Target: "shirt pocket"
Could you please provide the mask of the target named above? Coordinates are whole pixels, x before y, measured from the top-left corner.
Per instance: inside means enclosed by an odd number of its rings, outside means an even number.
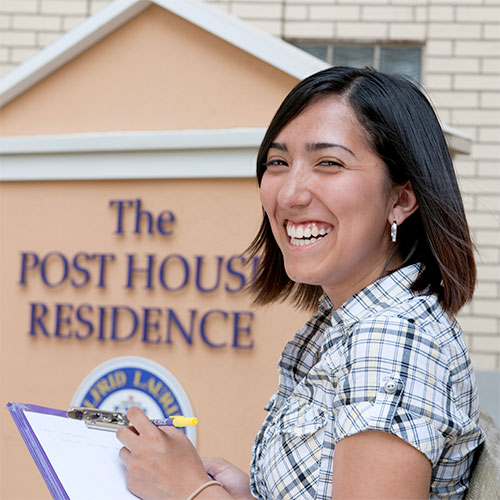
[[[280,410],[276,417],[273,434],[269,439],[268,445],[263,458],[263,472],[266,484],[266,488],[269,493],[267,497],[275,499],[279,498],[307,500],[315,499],[321,470],[325,435],[326,415],[324,411],[316,405],[295,400],[289,400]]]
[[[280,434],[286,434],[304,438],[317,433],[322,430],[326,423],[326,419],[325,412],[317,405],[305,403],[297,400],[290,401],[278,417],[277,425],[277,429]]]

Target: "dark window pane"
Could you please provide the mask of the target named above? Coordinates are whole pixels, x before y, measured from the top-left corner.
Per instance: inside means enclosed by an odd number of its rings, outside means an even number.
[[[327,46],[325,45],[303,44],[297,44],[296,46],[301,49],[316,57],[325,61],[327,61]]]
[[[399,47],[382,47],[380,57],[380,70],[389,73],[395,73],[400,74],[417,83],[420,81],[421,65],[421,48]]]
[[[349,47],[345,46],[334,47],[333,62],[334,66],[349,66],[358,67],[373,66],[374,48],[372,47],[363,47],[353,46]]]

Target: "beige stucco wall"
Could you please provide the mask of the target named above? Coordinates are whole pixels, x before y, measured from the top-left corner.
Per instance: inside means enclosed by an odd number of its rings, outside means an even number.
[[[334,43],[401,43],[420,44],[424,47],[423,82],[443,122],[469,134],[473,141],[471,155],[456,158],[455,164],[460,177],[469,221],[478,249],[479,281],[474,301],[464,309],[460,316],[475,367],[482,370],[500,370],[500,79],[500,0],[400,0],[395,4],[390,0],[367,1],[363,0],[322,1],[314,0],[267,1],[241,0],[206,0],[213,5],[229,12],[277,37]],[[82,21],[108,4],[110,0],[73,0],[64,2],[52,0],[4,0],[0,5],[0,74],[5,74]]]
[[[203,344],[145,345],[137,340],[116,344],[28,336],[28,302],[33,300],[128,304],[134,307],[171,304],[181,312],[194,303],[203,311],[215,305],[228,310],[249,310],[248,298],[221,293],[202,296],[191,287],[183,296],[170,297],[158,290],[152,294],[140,289],[128,294],[122,289],[119,272],[103,294],[91,286],[77,291],[69,287],[47,291],[35,278],[27,288],[19,287],[20,251],[60,250],[70,255],[79,250],[126,253],[229,255],[242,250],[258,225],[259,212],[256,188],[252,180],[166,180],[158,181],[4,183],[0,185],[1,248],[2,275],[1,324],[2,402],[14,399],[65,408],[83,377],[101,362],[118,355],[142,355],[158,361],[175,374],[186,389],[199,419],[199,445],[201,454],[221,454],[246,469],[251,442],[264,414],[255,410],[261,407],[276,385],[275,364],[282,346],[305,316],[282,306],[255,311],[253,330],[255,347],[252,351],[212,350]],[[443,121],[471,135],[473,142],[472,155],[456,159],[471,228],[478,247],[479,283],[474,302],[465,308],[460,317],[476,369],[500,371],[500,165],[498,161],[500,138],[500,54],[499,0],[485,0],[481,5],[471,0],[403,0],[396,7],[391,0],[327,2],[312,0],[292,0],[283,8],[282,2],[216,0],[210,2],[280,37],[337,42],[382,43],[386,42],[421,43],[424,47],[424,84]],[[8,135],[123,130],[158,130],[265,126],[294,79],[160,9],[151,8],[4,108],[0,115],[0,134]],[[0,4],[0,72],[9,71],[106,4],[108,0],[3,0]],[[1,498],[48,498],[48,494],[5,409],[0,414],[2,421],[2,445]],[[178,218],[172,237],[126,235],[123,239],[112,234],[113,214],[108,205],[110,198],[140,198],[152,212],[170,208]],[[234,409],[238,410],[237,421],[223,425],[215,418],[222,412]],[[208,368],[215,377],[202,377]],[[215,335],[228,335],[224,327]]]

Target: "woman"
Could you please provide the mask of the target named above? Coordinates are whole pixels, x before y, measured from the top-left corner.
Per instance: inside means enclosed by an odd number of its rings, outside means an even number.
[[[473,373],[460,328],[452,316],[472,297],[475,281],[473,248],[456,179],[444,136],[430,104],[416,87],[404,79],[370,70],[338,67],[319,72],[298,84],[283,102],[272,121],[259,150],[257,171],[264,214],[262,225],[248,253],[262,256],[261,267],[252,286],[259,304],[289,298],[300,307],[318,311],[286,346],[280,361],[280,386],[266,407],[269,413],[254,443],[250,477],[221,459],[201,459],[180,432],[156,429],[137,408],[128,414],[140,435],[124,428],[118,436],[124,445],[120,455],[127,468],[128,487],[142,498],[260,498],[264,499],[395,498],[462,498],[467,488],[473,455],[483,436],[477,424],[479,410]],[[208,473],[217,481],[208,481]]]

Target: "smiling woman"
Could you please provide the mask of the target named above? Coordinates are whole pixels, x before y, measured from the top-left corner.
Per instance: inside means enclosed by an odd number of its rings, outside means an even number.
[[[157,430],[136,408],[128,415],[139,436],[124,428],[119,435],[130,490],[142,498],[226,498],[293,499],[461,499],[466,494],[474,453],[484,437],[478,425],[479,409],[474,376],[460,327],[453,316],[472,296],[476,279],[473,249],[453,166],[438,120],[423,93],[407,80],[368,69],[334,67],[315,74],[298,84],[285,99],[270,124],[258,154],[257,172],[264,215],[260,230],[247,251],[249,259],[262,255],[251,289],[260,305],[290,298],[299,307],[317,311],[285,346],[279,365],[279,387],[266,406],[268,414],[254,443],[250,477],[221,459],[200,460],[192,446],[171,429]]]
[[[460,328],[452,316],[472,297],[475,281],[473,248],[448,148],[433,109],[418,88],[404,79],[370,70],[337,67],[320,72],[301,82],[285,99],[269,126],[258,155],[257,173],[265,215],[259,233],[250,247],[250,255],[263,253],[259,272],[253,284],[257,304],[292,298],[299,307],[320,309],[285,347],[280,363],[280,388],[268,406],[269,414],[255,442],[251,474],[252,493],[259,498],[461,498],[466,491],[474,450],[484,438],[477,424],[479,413],[474,377]]]
[[[419,209],[400,220],[392,219],[388,224],[396,222],[398,236],[397,251],[403,258],[404,263],[424,263],[412,287],[413,291],[435,293],[446,310],[454,314],[473,296],[476,274],[472,244],[460,194],[445,138],[433,109],[420,90],[404,78],[369,70],[337,67],[316,74],[298,84],[282,103],[270,125],[260,147],[257,163],[257,175],[260,186],[268,169],[268,154],[274,152],[273,145],[284,151],[285,145],[279,143],[279,134],[286,133],[296,120],[304,121],[312,107],[323,112],[312,126],[317,133],[328,114],[318,102],[336,101],[338,105],[330,104],[331,116],[336,122],[331,122],[328,135],[343,138],[344,143],[338,140],[333,144],[338,156],[326,157],[338,167],[350,168],[347,160],[354,161],[356,152],[349,148],[348,143],[363,150],[363,170],[368,170],[369,165],[364,161],[380,161],[384,165],[388,199],[398,190],[403,189],[401,201],[407,204],[415,197]],[[286,275],[278,245],[272,236],[270,219],[265,216],[258,234],[249,249],[252,254],[265,250],[263,263],[254,288],[258,290],[257,303],[263,303],[291,296],[300,307],[314,308],[323,291],[321,287],[300,283],[296,284]],[[268,276],[267,269],[281,270],[279,275]],[[323,139],[315,146],[326,146],[333,141]],[[354,165],[360,167],[359,159]]]
[[[390,225],[395,220],[399,225],[418,208],[411,184],[391,186],[384,163],[372,149],[352,109],[344,98],[327,96],[317,99],[280,131],[269,148],[261,183],[261,200],[282,255],[287,276],[296,283],[320,286],[335,304],[341,305],[355,293],[382,276],[393,246],[389,236]],[[390,265],[395,268],[401,264],[398,254],[393,253]],[[324,233],[318,238],[311,238],[312,231]]]

